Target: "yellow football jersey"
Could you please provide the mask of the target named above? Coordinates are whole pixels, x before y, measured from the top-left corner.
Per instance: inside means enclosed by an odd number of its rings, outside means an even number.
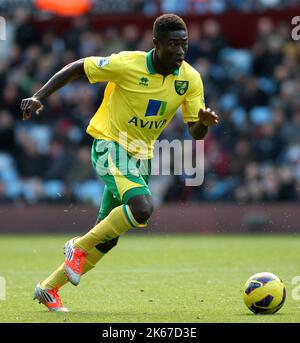
[[[199,109],[205,107],[203,85],[199,73],[191,66],[187,62],[183,62],[179,69],[175,70],[174,73],[166,76],[156,73],[152,61],[153,50],[147,53],[138,51],[130,52],[125,51],[106,57],[87,57],[84,61],[84,69],[90,83],[109,81],[106,87],[103,100],[99,108],[91,120],[87,129],[87,133],[98,139],[114,140],[122,146],[132,155],[138,158],[145,159],[151,158],[153,154],[153,145],[175,114],[178,108],[182,106],[183,119],[185,123],[197,121]]]

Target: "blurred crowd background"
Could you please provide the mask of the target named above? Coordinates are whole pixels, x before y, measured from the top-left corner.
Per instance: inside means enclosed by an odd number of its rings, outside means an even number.
[[[200,14],[207,13],[223,13],[232,10],[238,10],[246,12],[269,9],[276,9],[295,8],[295,6],[299,5],[299,0],[184,0],[180,1],[176,0],[112,0],[82,0],[81,2],[87,2],[91,4],[91,10],[93,14],[114,13],[139,13],[150,16],[159,14],[161,12],[174,12],[178,14],[185,14],[196,13]],[[0,0],[0,12],[5,13],[3,14],[13,13],[17,7],[21,7],[30,11],[30,12],[41,16],[41,14],[36,8],[35,3],[40,1],[44,3],[49,2],[49,0]]]
[[[270,0],[242,1],[238,0],[184,1],[163,0],[150,2],[141,0],[113,1],[93,0],[93,13],[133,12],[151,16],[159,14],[158,11],[184,14],[189,28],[189,51],[186,59],[201,73],[204,84],[206,104],[220,114],[220,124],[210,130],[205,142],[205,178],[202,187],[186,187],[184,176],[153,176],[150,183],[156,206],[166,202],[183,201],[273,202],[282,201],[300,201],[300,43],[291,39],[291,22],[276,24],[266,15],[258,20],[254,40],[251,46],[242,49],[231,45],[214,14],[202,21],[200,13],[224,13],[229,10],[252,11],[262,11],[267,8],[279,9],[297,6],[299,1]],[[31,20],[39,21],[39,13],[30,1],[0,1],[0,13],[7,14],[6,40],[0,43],[0,203],[29,204],[48,202],[89,203],[99,206],[103,185],[92,169],[90,162],[91,139],[84,130],[101,102],[105,84],[90,85],[85,78],[74,81],[49,97],[42,115],[24,123],[19,107],[21,99],[32,95],[56,72],[68,63],[83,57],[93,55],[105,56],[124,50],[138,50],[149,51],[152,47],[152,30],[144,30],[130,22],[120,29],[116,26],[110,26],[103,30],[92,30],[88,16],[72,19],[72,25],[62,34],[48,27],[41,30]],[[189,139],[188,131],[184,125],[179,111],[160,139]],[[199,22],[188,23],[188,16],[191,12],[199,14]]]

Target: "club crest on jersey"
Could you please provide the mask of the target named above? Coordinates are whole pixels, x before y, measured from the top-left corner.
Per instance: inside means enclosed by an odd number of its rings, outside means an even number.
[[[104,66],[109,64],[109,58],[107,57],[105,58],[99,58],[98,63],[97,63],[100,68]]]
[[[175,83],[175,87],[176,93],[180,95],[184,95],[186,92],[188,88],[188,81],[186,81],[176,80]]]

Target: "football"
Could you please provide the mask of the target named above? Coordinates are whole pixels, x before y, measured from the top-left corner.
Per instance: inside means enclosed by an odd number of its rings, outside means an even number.
[[[283,281],[275,275],[271,273],[267,272],[262,272],[254,275],[249,278],[246,282],[243,291],[243,295],[244,301],[246,305],[250,310],[256,314],[272,314],[278,311],[283,305],[285,301],[286,297],[286,290]]]

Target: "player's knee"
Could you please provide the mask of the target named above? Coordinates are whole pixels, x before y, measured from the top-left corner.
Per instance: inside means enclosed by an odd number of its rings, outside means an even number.
[[[108,252],[117,245],[119,238],[120,237],[117,237],[104,243],[101,243],[96,246],[96,250],[97,249],[101,252],[105,254]]]
[[[136,221],[141,224],[145,223],[150,217],[152,214],[154,207],[153,209],[153,205],[152,196],[141,195],[131,198],[128,202],[128,204],[133,215]]]

